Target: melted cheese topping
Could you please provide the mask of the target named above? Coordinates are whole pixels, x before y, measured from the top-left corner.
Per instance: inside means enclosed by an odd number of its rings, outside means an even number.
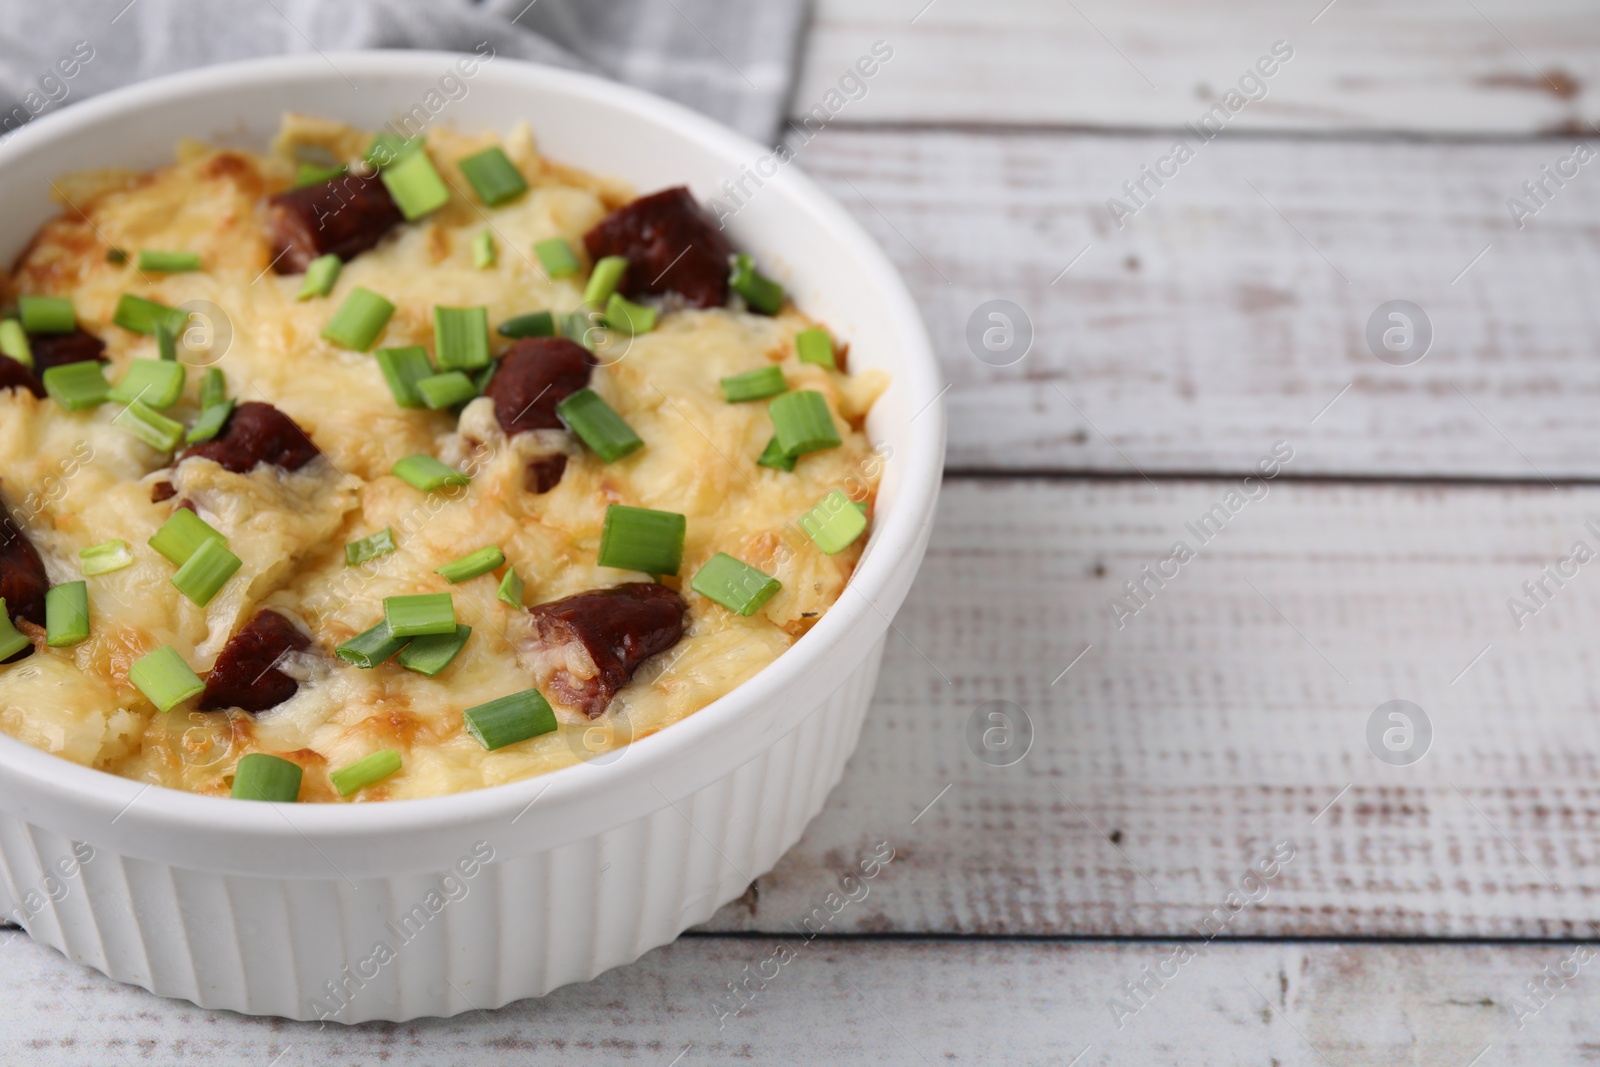
[[[98,173],[59,181],[65,214],[45,224],[3,287],[8,294],[71,295],[82,327],[106,341],[112,382],[133,358],[156,358],[154,341],[110,323],[123,292],[194,310],[192,345],[209,350],[235,399],[271,401],[309,433],[325,457],[292,474],[264,464],[241,476],[201,458],[178,465],[112,425],[120,404],[74,413],[20,390],[0,392],[0,491],[45,561],[52,583],[79,580],[78,550],[114,538],[131,545],[133,566],[89,579],[91,638],[74,648],[44,648],[0,671],[0,729],[34,746],[86,765],[166,786],[225,796],[238,758],[257,750],[284,756],[305,768],[302,801],[340,801],[325,774],[384,747],[400,750],[403,770],[348,800],[431,796],[503,783],[569,765],[666,727],[732,690],[782,653],[841,595],[866,539],[830,557],[801,535],[793,522],[834,487],[870,503],[881,467],[860,426],[885,381],[880,374],[849,376],[796,362],[792,336],[814,324],[790,306],[774,318],[725,309],[668,311],[652,333],[607,344],[591,384],[647,443],[640,452],[606,465],[562,430],[504,437],[486,397],[471,402],[460,416],[397,407],[371,355],[339,349],[318,336],[335,307],[357,285],[385,295],[398,308],[377,346],[432,345],[432,306],[488,306],[491,324],[531,310],[580,308],[583,277],[548,280],[530,255],[533,242],[560,235],[582,254],[582,233],[630,197],[622,187],[542,159],[525,127],[503,140],[431,131],[426,148],[455,191],[451,204],[346,264],[330,298],[296,301],[302,277],[275,275],[263,222],[265,198],[290,185],[294,152],[313,146],[342,159],[358,157],[368,135],[325,121],[290,115],[272,155],[261,157],[182,144],[177,164],[150,174]],[[689,525],[679,587],[691,609],[684,640],[646,663],[599,720],[557,704],[558,731],[488,753],[462,728],[462,710],[534,684],[512,644],[527,633],[527,613],[496,600],[500,571],[451,586],[432,570],[486,544],[500,545],[533,604],[645,577],[595,564],[605,507],[613,502],[684,513]],[[158,711],[127,679],[133,661],[168,643],[202,676],[229,638],[264,606],[300,621],[315,643],[280,666],[301,683],[295,697],[265,713]],[[388,663],[364,671],[333,657],[334,647],[382,619],[384,596],[449,591],[472,635],[457,660],[433,679]],[[771,364],[782,366],[791,388],[823,393],[845,440],[841,447],[803,456],[792,474],[755,465],[772,432],[764,403],[725,403],[718,379]],[[174,567],[146,543],[184,498],[223,535],[244,566],[203,609],[169,584]],[[688,577],[720,550],[780,578],[782,591],[746,619],[688,590]],[[478,205],[455,161],[498,142],[529,181],[530,192],[497,210]],[[399,458],[432,453],[474,474],[464,492],[424,494],[388,473]],[[160,276],[106,261],[109,248],[198,251],[204,271]],[[554,449],[571,457],[559,486],[540,496],[523,488],[526,457]],[[345,566],[344,543],[391,526],[399,550],[357,567]],[[469,244],[488,225],[496,237],[498,265],[474,270]],[[187,423],[197,414],[198,370],[170,415]],[[152,504],[152,484],[171,481],[176,497]]]

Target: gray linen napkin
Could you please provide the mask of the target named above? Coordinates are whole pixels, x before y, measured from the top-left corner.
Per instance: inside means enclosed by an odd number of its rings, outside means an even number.
[[[762,142],[773,142],[792,81],[806,12],[805,0],[322,0],[0,0],[0,135],[33,117],[111,88],[174,71],[248,57],[371,48],[420,48],[467,51],[487,41],[498,55],[590,70],[680,101]]]

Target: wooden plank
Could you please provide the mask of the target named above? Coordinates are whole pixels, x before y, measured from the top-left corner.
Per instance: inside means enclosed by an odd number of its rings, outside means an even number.
[[[1288,6],[1264,0],[1233,0],[1196,5],[1178,0],[1060,3],[1036,0],[821,0],[791,111],[801,115],[819,102],[876,39],[894,47],[894,57],[869,83],[866,95],[840,111],[841,122],[996,123],[1172,128],[1194,120],[1227,92],[1276,41],[1288,42],[1294,56],[1266,81],[1266,94],[1240,109],[1229,124],[1242,129],[1443,131],[1525,133],[1569,127],[1600,112],[1600,24],[1583,0],[1459,4],[1440,0],[1322,0]]]
[[[1225,936],[1593,937],[1600,884],[1600,736],[1596,729],[1600,562],[1578,570],[1519,630],[1506,602],[1580,540],[1599,555],[1600,490],[1267,483],[1204,546],[1187,526],[1227,499],[1236,482],[1205,482],[948,480],[929,554],[892,639],[862,743],[822,816],[754,892],[715,915],[708,929],[791,933],[880,840],[897,849],[893,874],[828,925],[844,933],[1184,935],[1220,907],[1280,840],[1294,848],[1260,901],[1226,917]],[[1394,698],[1418,703],[1433,723],[1432,748],[1413,766],[1386,765],[1368,748],[1368,719]],[[1013,767],[989,766],[969,746],[969,721],[982,704],[1011,700],[1031,718],[1032,749]],[[1182,540],[1197,553],[1118,630],[1107,601]]]
[[[947,132],[827,131],[799,149],[799,162],[855,213],[899,265],[918,298],[950,380],[950,464],[956,468],[1177,472],[1243,471],[1277,438],[1296,442],[1295,474],[1427,475],[1538,479],[1600,476],[1592,422],[1600,391],[1600,306],[1588,296],[1600,286],[1600,172],[1592,161],[1519,231],[1505,201],[1572,149],[1568,141],[1490,144],[1234,139],[1209,143],[1120,231],[1107,214],[1106,198],[1170,149],[1171,137]],[[1425,358],[1409,367],[1380,363],[1365,341],[1366,324],[1380,304],[1399,298],[1421,305],[1436,336]],[[1015,302],[1031,321],[1035,341],[1025,358],[1001,368],[979,360],[965,335],[980,304],[998,297]]]
[[[308,1064],[466,1065],[486,1062],[540,1064],[914,1063],[1107,1064],[1275,1063],[1291,1067],[1407,1062],[1510,1065],[1578,1062],[1599,1035],[1600,992],[1592,981],[1574,980],[1519,1030],[1512,997],[1572,952],[1569,946],[1242,944],[1210,943],[1141,1003],[1119,989],[1171,955],[1175,947],[1150,943],[1085,944],[687,938],[588,983],[488,1014],[344,1028],[209,1012],[118,985],[18,936],[0,971],[0,1050],[7,1062],[43,1065],[203,1061],[214,1067],[297,1067]],[[793,957],[764,967],[773,977],[736,1015],[720,1015],[728,984],[756,971],[782,945]],[[1109,1002],[1119,995],[1136,1013],[1114,1013]]]

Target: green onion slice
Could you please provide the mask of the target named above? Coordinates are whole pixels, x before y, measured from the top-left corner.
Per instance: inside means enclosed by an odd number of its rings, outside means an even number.
[[[131,294],[122,294],[113,315],[113,323],[132,332],[148,335],[154,335],[157,323],[165,323],[175,336],[182,332],[189,318],[189,312],[174,308]]]
[[[24,296],[18,296],[17,304],[19,316],[23,329],[29,333],[40,334],[56,334],[73,332],[76,328],[76,316],[73,302],[70,297]]]
[[[836,554],[856,541],[867,528],[867,517],[842,491],[835,488],[798,520],[800,527],[825,554]]]
[[[528,187],[522,175],[500,147],[494,146],[460,160],[458,166],[487,206],[497,206],[525,192]]]
[[[557,729],[557,721],[550,705],[536,689],[530,689],[463,710],[464,728],[486,749],[492,751]]]
[[[471,252],[474,267],[479,270],[484,270],[495,265],[497,258],[497,250],[492,231],[484,230],[475,235],[471,243]]]
[[[735,256],[735,261],[728,285],[744,299],[747,305],[754,310],[770,315],[776,314],[783,306],[784,294],[782,286],[757,272],[751,257],[745,254]]]
[[[758,465],[788,472],[792,472],[796,465],[797,457],[785,454],[779,446],[775,435],[768,443],[762,454],[756,461]]]
[[[159,361],[175,362],[177,358],[176,336],[167,322],[157,322],[155,328],[158,356]]]
[[[404,668],[432,677],[443,671],[462,650],[472,631],[472,627],[465,624],[456,624],[454,632],[416,637],[399,653],[397,662]]]
[[[558,415],[584,443],[606,462],[612,462],[628,455],[642,447],[644,443],[624,420],[592,389],[586,388],[569,395],[557,404],[556,409]]]
[[[99,544],[81,549],[78,554],[81,572],[86,576],[95,576],[116,571],[131,565],[134,561],[127,542],[120,540],[110,540]]]
[[[676,575],[681,566],[686,530],[686,517],[682,514],[622,505],[609,505],[604,520],[597,562],[601,565],[657,575]]]
[[[0,596],[0,660],[7,659],[31,644],[29,639],[15,628],[10,612],[6,609],[5,599]]]
[[[346,566],[353,566],[393,552],[397,549],[392,527],[385,527],[384,529],[353,542],[346,544],[345,549]]]
[[[423,378],[413,384],[426,407],[434,410],[452,407],[472,399],[478,395],[478,390],[471,378],[461,371],[456,370]]]
[[[416,383],[436,373],[423,347],[419,345],[378,349],[374,355],[379,368],[397,404],[404,408],[418,408],[424,406],[424,399],[416,388]]]
[[[380,169],[390,165],[421,148],[424,139],[420,136],[407,139],[386,131],[375,135],[364,156],[365,161]]]
[[[313,259],[308,265],[304,275],[302,285],[296,296],[296,301],[304,301],[314,297],[325,297],[331,292],[342,270],[342,262],[336,254],[331,253]]]
[[[181,566],[208,540],[226,541],[223,536],[192,511],[179,506],[148,541],[149,545],[174,564]]]
[[[274,755],[263,753],[250,753],[240,759],[235,768],[231,794],[233,799],[288,803],[297,801],[302,780],[303,770],[294,763]]]
[[[629,335],[636,335],[650,332],[656,325],[658,314],[657,308],[638,304],[629,301],[617,293],[612,293],[606,303],[605,316],[606,324]]]
[[[442,179],[425,151],[413,151],[381,169],[380,177],[407,221],[414,221],[445,206],[450,198],[449,188]]]
[[[731,403],[762,399],[782,393],[788,388],[781,367],[770,365],[759,369],[720,379],[720,384],[726,400]]]
[[[152,409],[142,401],[134,400],[112,419],[112,424],[157,451],[171,452],[184,440],[184,428],[182,423],[167,417]]]
[[[518,339],[528,337],[543,337],[554,336],[555,330],[554,317],[550,311],[540,311],[517,316],[502,323],[498,328],[498,332],[504,336]]]
[[[112,247],[107,250],[105,258],[108,263],[119,265],[127,263],[127,255],[125,251],[119,248]]]
[[[497,599],[515,608],[521,608],[525,584],[512,567],[508,567],[497,589]]]
[[[390,633],[396,637],[410,637],[453,632],[456,624],[452,595],[448,592],[385,597],[385,617]]]
[[[232,413],[235,405],[234,400],[225,400],[204,407],[184,437],[186,443],[193,444],[213,439],[223,429]]]
[[[150,408],[163,409],[170,407],[182,396],[186,378],[186,369],[183,364],[164,360],[134,359],[129,361],[126,372],[109,394],[110,399],[126,404],[138,401]]]
[[[395,306],[382,296],[365,288],[357,287],[350,292],[324,328],[321,335],[324,339],[353,350],[368,351],[395,312]]]
[[[393,636],[386,621],[384,621],[339,645],[335,650],[338,657],[363,669],[371,669],[392,657],[410,642],[410,638]]]
[[[221,403],[226,399],[226,379],[218,367],[208,367],[202,374],[199,389],[199,404],[202,410]]]
[[[534,243],[533,249],[548,276],[553,279],[577,273],[580,268],[580,263],[570,244],[564,238],[554,237]]]
[[[794,338],[795,349],[799,362],[821,366],[831,370],[837,369],[833,339],[827,330],[819,327],[805,330],[796,334]]]
[[[778,446],[787,456],[794,457],[810,452],[836,447],[842,442],[822,393],[812,390],[802,390],[784,394],[774,399],[769,406],[769,412]]]
[[[74,411],[95,407],[109,399],[111,387],[105,378],[102,363],[91,360],[51,367],[43,372],[42,382],[48,394],[63,409]]]
[[[436,361],[441,369],[475,369],[487,365],[490,359],[487,310],[484,306],[460,308],[435,306],[434,313]]]
[[[156,273],[173,273],[198,271],[202,269],[201,259],[198,253],[182,251],[139,250],[135,269]]]
[[[505,557],[499,546],[489,545],[441,566],[434,571],[453,584],[462,582],[489,572],[505,563]]]
[[[30,368],[35,366],[30,344],[21,323],[14,319],[0,319],[0,353],[13,359]]]
[[[426,454],[415,454],[398,460],[390,472],[421,491],[430,492],[449,486],[465,486],[471,482],[470,476],[453,468]]]
[[[777,579],[758,570],[729,555],[719,552],[697,571],[690,583],[690,588],[742,616],[750,616],[780,590],[781,584]]]
[[[81,580],[52,587],[46,592],[46,644],[51,647],[69,647],[87,640],[90,634],[87,583]]]
[[[162,712],[167,712],[179,704],[203,691],[204,683],[170,645],[164,645],[135,661],[128,673],[129,681]]]
[[[211,539],[202,543],[171,577],[171,583],[185,596],[198,606],[205,607],[242,565],[242,561],[228,549],[222,540]]]
[[[628,267],[627,257],[612,255],[602,258],[594,264],[584,294],[585,303],[597,307],[604,306],[609,298],[617,290]]]
[[[349,796],[363,788],[388,778],[400,770],[402,765],[400,753],[393,749],[384,749],[365,757],[350,765],[330,772],[330,781],[341,796]]]
[[[298,162],[293,188],[300,188],[311,185],[321,184],[343,175],[348,169],[345,165],[325,166],[308,162]]]

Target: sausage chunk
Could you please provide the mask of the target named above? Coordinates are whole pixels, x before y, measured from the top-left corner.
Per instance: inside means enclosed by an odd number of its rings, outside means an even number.
[[[602,219],[585,236],[585,245],[593,259],[613,254],[627,257],[629,264],[620,288],[629,297],[674,292],[679,294],[692,306],[702,308],[721,307],[727,301],[732,245],[684,186],[679,186],[636,199]]]
[[[253,401],[238,404],[220,433],[214,438],[191,447],[180,454],[179,460],[199,456],[211,459],[228,470],[237,473],[247,473],[259,463],[268,463],[290,471],[298,470],[321,454],[306,433],[288,416],[271,404]]]
[[[106,362],[103,354],[105,345],[101,339],[83,330],[75,330],[69,333],[53,334],[30,334],[28,338],[35,365],[34,372],[40,376],[53,367],[79,362],[91,361]]]
[[[258,612],[250,622],[224,646],[207,678],[198,706],[202,710],[219,710],[236,707],[251,713],[267,710],[289,699],[297,692],[299,682],[278,668],[277,664],[289,652],[306,650],[311,640],[283,615],[269,609]]]
[[[16,388],[25,389],[42,399],[45,394],[41,381],[26,365],[8,356],[0,355],[0,391]]]
[[[42,559],[25,534],[19,529],[0,504],[0,597],[4,598],[7,617],[14,622],[19,617],[41,627],[45,625],[45,596],[50,584]],[[24,658],[33,651],[30,645],[3,661],[8,663]]]
[[[526,465],[524,477],[524,487],[530,493],[543,494],[552,490],[561,482],[569,458],[563,453],[553,453],[530,460]]]
[[[376,245],[394,227],[403,221],[403,215],[378,175],[362,176],[345,174],[325,182],[288,191],[269,198],[265,225],[273,246],[274,268],[278,274],[303,273],[314,258],[331,253],[346,261]]]
[[[602,715],[619,689],[629,682],[643,661],[674,646],[683,635],[688,606],[680,595],[668,587],[653,583],[628,583],[614,587],[590,591],[530,608],[533,634],[520,644],[523,658],[554,697],[579,708],[591,719]]]
[[[592,356],[585,348],[566,338],[541,337],[520,339],[506,351],[485,392],[494,402],[497,421],[507,435],[538,429],[560,429],[563,425],[555,411],[557,403],[588,385],[592,371]]]

